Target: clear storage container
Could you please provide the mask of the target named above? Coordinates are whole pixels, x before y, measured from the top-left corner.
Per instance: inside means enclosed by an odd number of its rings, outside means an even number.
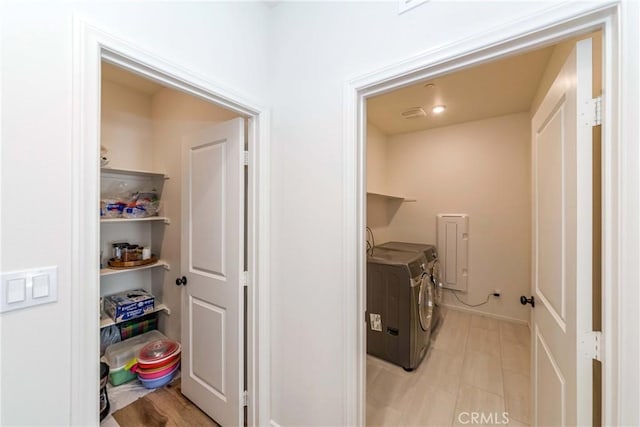
[[[116,386],[135,379],[137,375],[124,368],[131,360],[137,356],[137,352],[146,344],[157,340],[165,340],[168,338],[156,329],[145,333],[111,345],[105,351],[105,362],[110,366],[109,380],[112,385]]]

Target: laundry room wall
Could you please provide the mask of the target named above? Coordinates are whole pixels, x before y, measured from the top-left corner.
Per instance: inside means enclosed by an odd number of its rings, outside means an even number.
[[[182,138],[186,135],[214,124],[237,117],[237,114],[170,88],[165,88],[153,95],[151,102],[153,145],[152,157],[154,170],[163,172],[170,177],[163,186],[163,214],[171,219],[171,224],[165,227],[161,250],[162,256],[172,267],[171,272],[162,274],[163,281],[162,288],[163,301],[171,309],[171,315],[167,316],[162,315],[160,326],[169,338],[180,339],[181,323],[181,296],[182,288],[175,286],[175,277],[179,276],[181,265],[181,234],[182,156]]]
[[[389,185],[396,190],[416,197],[416,202],[403,204],[391,220],[390,233],[392,240],[415,242],[437,243],[436,215],[443,213],[464,213],[469,215],[469,267],[468,290],[467,294],[458,294],[460,300],[472,304],[483,302],[494,289],[501,289],[501,298],[490,297],[489,303],[472,310],[524,321],[528,321],[529,311],[519,303],[519,297],[528,293],[530,288],[530,231],[531,227],[530,148],[530,121],[528,111],[504,116],[422,131],[389,136],[388,151]],[[466,308],[448,290],[444,295],[445,304]]]
[[[366,148],[367,168],[367,174],[366,178],[367,184],[367,191],[376,192],[387,192],[387,136],[378,128],[371,123],[367,123],[367,144]]]
[[[268,105],[269,8],[261,2],[95,2],[51,0],[30,2],[8,0],[0,2],[0,50],[2,99],[1,118],[1,238],[0,271],[5,272],[54,265],[58,267],[58,302],[0,314],[1,361],[0,370],[0,425],[72,425],[70,399],[78,391],[70,389],[72,376],[79,374],[71,367],[72,323],[75,316],[72,310],[72,224],[71,211],[73,199],[72,163],[72,76],[73,18],[77,16],[129,43],[227,88],[257,104]],[[87,420],[73,420],[82,425],[90,424]],[[98,301],[82,301],[87,305]],[[42,349],[47,349],[44,360]]]
[[[388,192],[387,183],[387,136],[378,128],[369,122],[367,125],[367,170],[366,174],[367,180],[367,192],[380,193]],[[367,206],[367,225],[371,230],[374,236],[374,243],[379,244],[389,241],[390,235],[390,222],[398,202],[393,202],[386,198],[375,195],[368,195],[366,200]]]

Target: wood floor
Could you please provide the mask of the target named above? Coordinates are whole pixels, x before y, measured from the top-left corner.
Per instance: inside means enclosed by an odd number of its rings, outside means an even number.
[[[146,395],[127,406],[113,413],[113,417],[121,427],[135,427],[139,426],[150,427],[182,427],[201,426],[206,427],[210,426],[215,427],[220,426],[205,414],[185,397],[181,394],[180,380],[176,379],[170,384]]]

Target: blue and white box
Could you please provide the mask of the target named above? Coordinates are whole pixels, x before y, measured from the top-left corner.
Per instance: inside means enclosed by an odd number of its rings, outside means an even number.
[[[104,302],[104,307],[105,313],[109,315],[115,322],[120,322],[140,317],[154,311],[154,304],[155,300],[154,296],[144,289],[135,289],[111,295],[105,297]]]

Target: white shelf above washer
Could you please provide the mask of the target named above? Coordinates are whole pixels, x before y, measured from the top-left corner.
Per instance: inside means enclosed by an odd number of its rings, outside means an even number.
[[[399,200],[403,202],[415,202],[417,201],[415,197],[397,195],[386,193],[367,191],[367,195],[369,196],[380,197],[393,200]]]

